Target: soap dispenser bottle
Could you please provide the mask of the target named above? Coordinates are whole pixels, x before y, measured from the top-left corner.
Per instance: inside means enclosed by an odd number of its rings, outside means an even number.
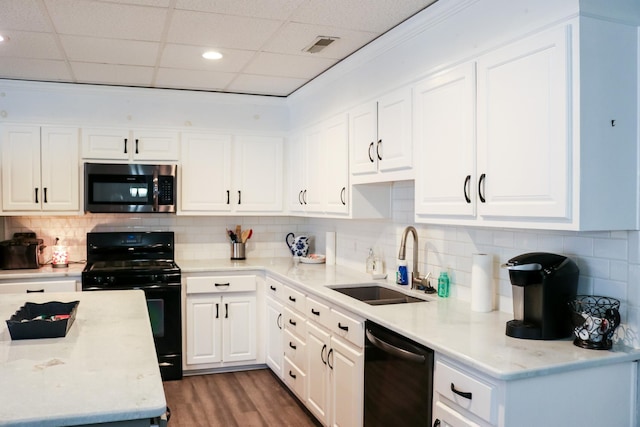
[[[369,254],[366,260],[366,273],[370,274],[374,273],[375,258],[372,247],[369,250]]]

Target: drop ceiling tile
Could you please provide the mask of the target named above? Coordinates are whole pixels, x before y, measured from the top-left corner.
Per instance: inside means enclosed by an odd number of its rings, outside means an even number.
[[[306,79],[291,78],[270,76],[260,76],[256,75],[240,74],[226,89],[227,91],[239,93],[284,96],[288,95],[301,86],[306,83]]]
[[[17,58],[3,58],[0,62],[0,74],[4,78],[10,78],[30,80],[53,81],[72,81],[72,77],[64,61]]]
[[[244,71],[249,74],[288,77],[307,79],[315,77],[323,71],[335,64],[336,60],[325,58],[305,56],[288,55],[262,52],[248,65]]]
[[[91,83],[113,85],[138,86],[150,86],[153,79],[154,71],[153,67],[135,66],[130,66],[110,64],[86,63],[82,62],[72,62],[71,65],[73,72],[78,82],[83,83]]]
[[[155,87],[186,89],[207,90],[220,91],[224,89],[232,79],[234,75],[230,73],[226,73],[210,71],[174,69],[170,68],[159,68],[156,76]]]
[[[46,17],[39,5],[41,3],[37,0],[2,0],[0,4],[0,31],[11,30],[42,31],[51,31],[52,29]]]
[[[224,56],[219,60],[207,60],[202,58],[202,54],[211,49],[204,47],[198,46],[167,44],[164,48],[160,63],[160,67],[204,70],[226,72],[239,72],[251,59],[256,53],[252,51],[232,49],[218,49]]]
[[[104,2],[123,4],[146,6],[165,7],[169,7],[170,3],[170,0],[100,0]]]
[[[13,57],[43,59],[51,59],[64,60],[64,57],[53,35],[47,33],[19,31],[7,31],[2,34],[8,36],[9,40],[0,44],[0,57]]]
[[[181,11],[175,10],[166,41],[170,43],[210,46],[212,48],[230,48],[252,50],[257,50],[271,37],[280,26],[278,21],[205,13],[199,13],[188,11]]]
[[[114,64],[121,64],[155,66],[160,43],[152,42],[110,39],[79,36],[63,35],[60,38],[68,59],[72,61]]]
[[[268,0],[270,1],[258,0],[228,1],[219,0],[177,0],[176,5],[176,9],[207,12],[230,15],[283,20],[288,18],[290,14],[300,6],[306,0]]]
[[[294,23],[293,22],[285,25],[269,43],[264,48],[265,51],[276,53],[282,53],[294,55],[309,55],[316,57],[340,59],[352,53],[373,39],[377,37],[376,33],[347,30],[333,27],[307,24]],[[314,42],[317,36],[339,37],[339,39],[335,41],[320,52],[312,54],[302,51]]]
[[[85,35],[95,37],[138,40],[155,41],[160,41],[168,9],[162,8],[90,1],[62,0],[45,0],[48,9],[54,25],[60,34],[77,35]]]
[[[331,26],[348,29],[373,32],[380,34],[387,30],[431,4],[435,0],[378,0],[372,5],[370,0],[354,0],[350,1],[338,0],[306,1],[291,17],[291,21]]]

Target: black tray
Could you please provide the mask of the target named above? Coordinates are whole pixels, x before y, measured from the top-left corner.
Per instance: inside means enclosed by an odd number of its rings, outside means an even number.
[[[79,301],[75,301],[66,303],[54,301],[40,304],[28,302],[6,321],[12,340],[30,339],[51,338],[64,337],[74,321]],[[56,315],[69,315],[68,318],[56,320],[45,320]],[[35,319],[39,316],[44,316],[46,319]]]

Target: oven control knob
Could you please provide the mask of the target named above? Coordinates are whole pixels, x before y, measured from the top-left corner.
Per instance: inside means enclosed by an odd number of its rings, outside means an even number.
[[[103,278],[102,276],[98,276],[93,278],[93,282],[98,285],[102,284],[103,280]]]
[[[113,276],[108,276],[107,275],[106,280],[109,284],[113,284],[115,281],[115,277]]]

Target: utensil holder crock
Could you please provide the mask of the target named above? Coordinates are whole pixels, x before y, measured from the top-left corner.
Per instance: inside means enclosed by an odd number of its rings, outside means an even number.
[[[231,243],[231,260],[244,260],[246,259],[245,254],[245,243],[239,242],[233,242],[235,243]]]

